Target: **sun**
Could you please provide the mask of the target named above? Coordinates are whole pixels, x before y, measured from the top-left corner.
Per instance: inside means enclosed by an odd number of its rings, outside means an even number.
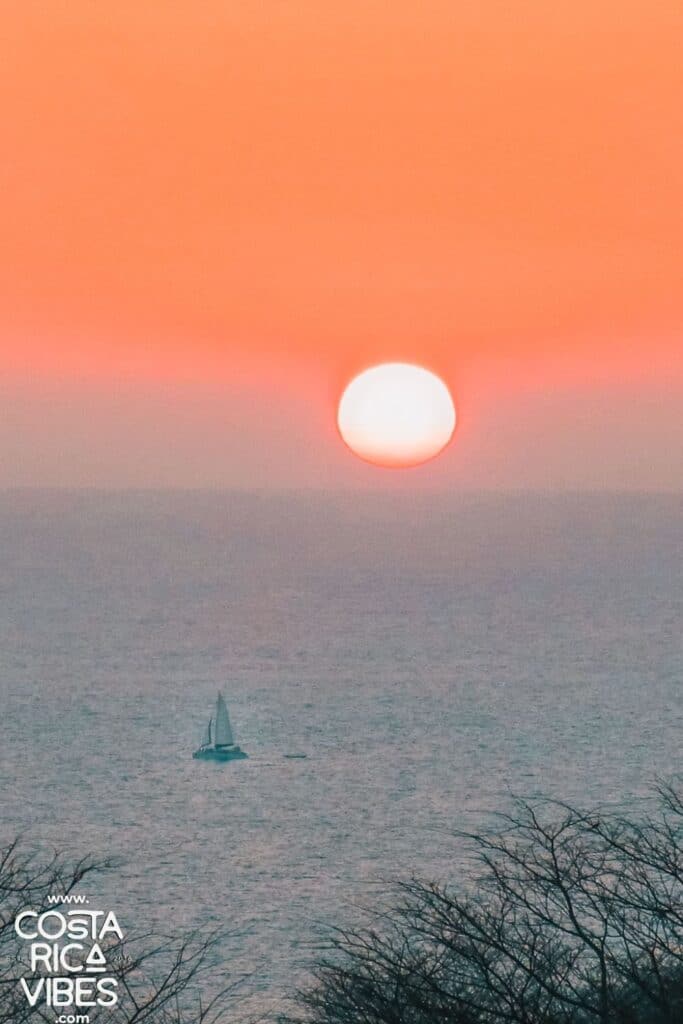
[[[352,452],[364,460],[383,467],[400,468],[419,465],[439,454],[452,438],[456,423],[456,411],[450,392],[441,378],[421,366],[404,363],[385,363],[365,370],[349,382],[340,399],[337,416],[338,429],[343,440]]]

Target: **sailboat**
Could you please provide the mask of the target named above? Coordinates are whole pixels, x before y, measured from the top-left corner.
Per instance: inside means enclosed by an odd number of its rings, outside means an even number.
[[[244,759],[248,756],[234,741],[231,725],[226,704],[223,695],[219,692],[217,698],[214,715],[211,716],[203,735],[200,747],[193,754],[193,758],[216,761],[227,761],[237,759]]]

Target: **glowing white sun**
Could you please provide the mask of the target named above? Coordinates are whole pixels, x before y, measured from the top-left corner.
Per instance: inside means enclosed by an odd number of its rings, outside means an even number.
[[[442,380],[433,373],[419,366],[402,363],[388,363],[373,367],[359,374],[346,387],[339,403],[337,421],[340,434],[349,448],[362,459],[382,466],[404,467],[417,465],[437,455],[452,438],[456,422],[456,412],[450,392]]]

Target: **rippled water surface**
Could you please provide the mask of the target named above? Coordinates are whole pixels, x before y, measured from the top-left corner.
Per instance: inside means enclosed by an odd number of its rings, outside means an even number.
[[[353,919],[353,904],[371,901],[377,879],[412,872],[447,877],[463,869],[452,829],[471,827],[504,804],[510,791],[586,801],[626,799],[641,793],[649,780],[676,767],[681,741],[683,501],[676,497],[410,497],[399,493],[381,496],[6,493],[0,496],[0,693],[3,718],[0,764],[2,833],[25,829],[45,843],[122,856],[121,872],[98,880],[98,898],[116,908],[125,924],[167,928],[215,922],[232,930],[225,954],[235,974],[256,969],[249,1006],[271,1007],[289,987],[327,923]],[[219,686],[224,690],[246,761],[219,766],[190,759]],[[307,760],[287,760],[282,754],[302,751]]]

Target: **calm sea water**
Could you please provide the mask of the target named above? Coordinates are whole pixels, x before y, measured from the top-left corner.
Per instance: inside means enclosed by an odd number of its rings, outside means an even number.
[[[82,494],[6,493],[0,496],[0,696],[3,718],[0,764],[2,833],[24,830],[42,843],[122,856],[122,870],[97,882],[96,898],[118,912],[125,926],[170,928],[219,923],[232,931],[224,953],[234,975],[256,968],[249,1007],[272,1007],[295,980],[326,924],[355,918],[355,903],[369,903],[379,879],[413,872],[447,879],[465,868],[451,830],[472,827],[506,804],[509,792],[550,795],[583,802],[632,799],[653,777],[676,769],[681,745],[683,499],[676,497],[575,496],[413,497],[398,492],[391,495]],[[219,686],[225,691],[239,741],[251,759],[220,766],[191,760]],[[282,754],[301,750],[308,760],[286,760]]]

